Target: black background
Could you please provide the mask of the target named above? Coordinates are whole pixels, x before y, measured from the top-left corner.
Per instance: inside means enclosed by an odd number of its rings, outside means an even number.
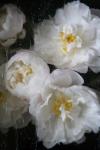
[[[4,134],[0,133],[0,150],[46,150],[46,147],[45,149],[40,141],[39,143],[35,132],[35,127],[30,123],[26,128],[18,130],[11,128],[7,134]],[[44,19],[54,15],[57,8],[61,7],[66,3],[72,1],[64,0],[14,0],[0,0],[0,6],[5,5],[3,4],[11,3],[15,4],[24,12],[28,19],[32,20],[35,23],[42,21]],[[100,150],[100,133],[96,134],[90,133],[91,134],[86,134],[86,141],[81,144],[75,144],[75,143],[68,145],[62,145],[62,144],[55,146],[52,150],[75,150],[87,149],[88,150]],[[99,73],[98,75],[93,74],[91,77],[91,72],[90,72],[86,75],[84,75],[86,85],[89,85],[91,88],[93,84],[93,86],[93,87],[99,89],[100,91],[100,77]],[[92,8],[100,8],[100,1],[98,0],[82,0],[80,1],[88,5]],[[92,79],[89,78],[93,78],[95,80],[93,80],[95,84],[94,84],[91,83]]]

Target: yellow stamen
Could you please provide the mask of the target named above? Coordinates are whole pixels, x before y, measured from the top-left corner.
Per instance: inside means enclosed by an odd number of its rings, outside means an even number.
[[[68,44],[69,43],[75,42],[76,38],[76,36],[72,34],[68,34],[65,38],[65,40]]]
[[[75,42],[76,38],[76,36],[72,34],[65,35],[65,33],[64,32],[60,32],[60,39],[62,43],[62,45],[61,52],[62,50],[65,54],[68,50],[67,47],[67,45],[72,43]]]
[[[52,104],[51,110],[55,115],[59,117],[61,113],[60,108],[62,105],[65,110],[66,111],[71,111],[73,107],[73,105],[71,99],[67,96],[66,96],[61,93],[60,94],[56,96],[53,103]]]

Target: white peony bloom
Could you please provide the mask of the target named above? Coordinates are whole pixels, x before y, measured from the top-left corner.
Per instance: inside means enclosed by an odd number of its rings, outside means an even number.
[[[23,25],[26,21],[25,17],[22,11],[14,5],[10,4],[6,5],[4,5],[0,10],[0,44],[5,47],[7,47],[13,44],[14,42],[15,44],[15,42],[18,37],[18,35],[20,39],[20,35],[22,37],[21,35],[23,35],[23,39],[25,35],[25,30],[23,29]]]
[[[10,127],[20,128],[26,126],[29,122],[31,118],[28,112],[28,109],[29,105],[27,100],[25,99],[20,99],[15,96],[11,95],[6,89],[1,86],[0,87],[0,130],[3,131],[3,129],[8,129]]]
[[[47,63],[55,65],[58,68],[67,68],[78,71],[78,72],[85,73],[88,71],[88,67],[91,67],[95,61],[95,60],[99,55],[100,57],[100,18],[96,16],[91,14],[89,7],[84,4],[79,2],[80,1],[75,1],[73,2],[68,4],[63,7],[65,8],[59,9],[57,10],[55,15],[53,19],[43,21],[42,23],[38,25],[36,29],[34,31],[34,39],[35,43],[34,48],[35,50]]]
[[[59,70],[55,70],[47,80],[44,91],[41,97],[38,97],[37,102],[34,107],[34,105],[32,101],[31,101],[29,110],[32,115],[36,117],[37,132],[37,136],[41,142],[42,140],[45,147],[50,148],[57,144],[62,143],[66,144],[74,142],[78,142],[82,140],[84,138],[84,134],[92,131],[96,133],[99,129],[100,125],[100,106],[98,102],[98,99],[95,93],[90,89],[84,86],[82,86],[83,82],[83,79],[76,73],[72,71],[66,70],[61,70],[57,69]],[[37,111],[35,111],[35,108],[37,108]]]
[[[19,52],[13,56],[11,58],[6,65],[5,74],[5,85],[8,90],[9,91],[13,94],[19,97],[23,97],[28,98],[33,95],[40,93],[43,88],[44,83],[46,79],[49,74],[49,68],[45,62],[39,57],[38,57],[36,53],[32,51],[21,51],[23,52]]]

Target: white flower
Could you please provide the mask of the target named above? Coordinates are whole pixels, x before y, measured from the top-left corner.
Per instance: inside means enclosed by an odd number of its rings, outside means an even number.
[[[4,87],[0,86],[0,130],[7,129],[10,127],[20,128],[26,126],[29,122],[31,118],[28,112],[28,109],[29,105],[27,100],[25,99],[20,99],[10,94]]]
[[[21,51],[23,52],[19,52],[13,56],[11,58],[6,65],[5,74],[5,85],[8,90],[9,91],[13,94],[19,97],[24,97],[29,98],[29,97],[38,93],[40,93],[43,88],[44,83],[46,79],[49,74],[49,68],[45,62],[32,51]]]
[[[83,85],[83,79],[76,73],[72,71],[66,70],[61,70],[57,69],[59,70],[55,70],[47,80],[46,85],[41,97],[38,97],[37,101],[37,105],[34,106],[33,102],[31,101],[29,110],[32,115],[36,117],[37,133],[37,135],[40,141],[43,141],[44,146],[48,147],[46,148],[50,148],[52,147],[56,144],[62,143],[66,144],[74,142],[78,142],[82,140],[84,138],[84,134],[87,132],[91,132],[92,131],[96,133],[99,129],[100,125],[100,106],[98,102],[98,99],[95,93],[90,89],[86,87],[81,85],[82,83]],[[36,110],[35,112],[35,108],[37,108]]]
[[[38,25],[34,32],[35,33],[34,37],[35,43],[34,48],[35,50],[47,63],[55,65],[58,68],[67,68],[78,71],[78,72],[85,73],[88,71],[88,67],[91,67],[97,58],[100,54],[100,18],[96,16],[91,14],[89,7],[84,4],[83,4],[78,1],[74,1],[76,2],[69,3],[62,8],[57,10],[55,15],[53,19],[43,21],[42,23]]]
[[[16,40],[18,36],[22,38],[23,37],[24,39],[25,34],[25,30],[23,29],[23,25],[26,21],[25,17],[22,11],[15,6],[16,5],[9,4],[8,5],[4,5],[0,10],[0,44],[5,47],[7,47],[13,44]]]

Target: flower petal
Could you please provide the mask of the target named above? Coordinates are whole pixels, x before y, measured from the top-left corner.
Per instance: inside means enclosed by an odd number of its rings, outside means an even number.
[[[65,23],[65,20],[66,20],[66,23],[69,24],[75,24],[79,23],[81,24],[86,23],[86,21],[90,20],[91,16],[90,12],[89,7],[84,4],[79,2],[80,1],[73,1],[75,2],[68,3],[68,4],[64,6],[64,12],[63,12],[58,9],[56,12],[55,19],[56,24],[61,24]],[[61,16],[64,18],[63,16],[65,16],[65,19],[62,20],[60,19],[62,19]]]
[[[56,87],[60,87],[58,88],[63,87],[65,87],[63,88],[68,87],[74,85],[80,85],[84,83],[84,81],[82,77],[77,73],[73,71],[65,69],[56,69],[56,70],[52,72],[48,79],[46,84],[49,85],[47,84],[52,85]]]

